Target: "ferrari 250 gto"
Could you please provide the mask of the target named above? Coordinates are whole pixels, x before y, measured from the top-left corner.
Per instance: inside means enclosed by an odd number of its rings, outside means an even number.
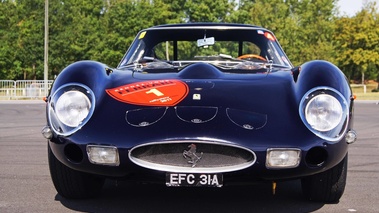
[[[310,61],[298,66],[293,66],[272,32],[262,27],[239,24],[213,23],[188,23],[156,26],[140,31],[116,68],[94,61],[80,61],[67,66],[56,78],[46,99],[47,124],[42,131],[43,136],[48,139],[48,155],[51,178],[58,193],[65,198],[86,198],[100,194],[105,179],[129,180],[160,183],[170,187],[224,187],[235,184],[246,184],[268,181],[274,185],[280,181],[300,179],[303,192],[307,199],[325,202],[338,202],[344,191],[346,182],[348,155],[348,146],[356,140],[356,134],[352,127],[354,99],[348,81],[339,68],[329,62],[321,60]]]

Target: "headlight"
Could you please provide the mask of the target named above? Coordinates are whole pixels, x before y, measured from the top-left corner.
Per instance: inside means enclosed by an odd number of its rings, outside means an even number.
[[[49,107],[48,114],[50,123],[53,130],[59,135],[66,136],[72,134],[78,130],[88,121],[92,114],[94,110],[95,102],[95,98],[93,92],[87,86],[80,84],[76,84],[66,84],[57,89],[55,93],[51,97],[49,103]]]
[[[318,131],[322,131],[323,132],[328,131],[336,127],[341,121],[343,111],[341,104],[337,99],[330,95],[326,94],[320,94],[311,98],[306,106],[305,110],[305,114],[306,120],[312,128]]]
[[[89,99],[86,95],[79,91],[69,91],[62,94],[58,99],[56,103],[55,109],[58,119],[64,124],[70,127],[77,127],[88,115],[91,108],[91,103]]]
[[[349,116],[348,115],[348,107],[347,102],[343,95],[336,90],[332,88],[326,87],[318,87],[311,90],[304,95],[300,103],[299,112],[303,122],[307,127],[309,129],[318,136],[324,139],[331,141],[335,141],[340,140],[343,136],[343,134],[346,130]]]

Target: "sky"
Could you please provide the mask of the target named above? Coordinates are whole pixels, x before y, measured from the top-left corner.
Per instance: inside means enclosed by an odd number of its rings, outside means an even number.
[[[379,0],[339,0],[338,6],[340,7],[341,16],[342,15],[346,13],[349,16],[354,16],[357,12],[361,10],[363,5],[363,2],[368,1],[375,1],[377,2],[377,6],[379,6]]]

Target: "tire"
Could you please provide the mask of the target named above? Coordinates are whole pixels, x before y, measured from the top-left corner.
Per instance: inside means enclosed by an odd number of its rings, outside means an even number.
[[[77,171],[70,168],[61,163],[54,155],[51,150],[50,146],[48,144],[48,158],[50,173],[54,186],[57,191],[59,195],[68,199],[82,199],[91,198],[97,196],[101,191],[105,181],[105,178],[97,177],[93,175]]]
[[[318,201],[326,203],[338,203],[344,192],[346,182],[347,174],[348,156],[347,153],[342,161],[334,167],[324,172],[307,177],[303,178],[301,181],[302,190],[304,195],[310,200],[314,201]]]

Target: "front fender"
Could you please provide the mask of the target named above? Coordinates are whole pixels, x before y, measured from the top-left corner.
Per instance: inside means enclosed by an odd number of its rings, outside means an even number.
[[[341,93],[345,98],[348,102],[352,96],[352,92],[350,86],[346,77],[342,71],[338,67],[327,61],[319,60],[315,60],[303,64],[300,68],[301,70],[298,77],[296,85],[297,89],[297,93],[298,103],[299,103],[304,94],[313,88],[322,86],[329,87],[333,88]]]
[[[64,84],[73,83],[78,83],[83,84],[87,86],[94,92],[96,100],[99,100],[103,98],[105,89],[111,81],[109,81],[110,77],[110,73],[112,72],[112,68],[106,65],[99,62],[93,61],[80,61],[72,64],[66,67],[58,76],[55,80],[50,91],[50,95],[54,94],[54,92]]]

